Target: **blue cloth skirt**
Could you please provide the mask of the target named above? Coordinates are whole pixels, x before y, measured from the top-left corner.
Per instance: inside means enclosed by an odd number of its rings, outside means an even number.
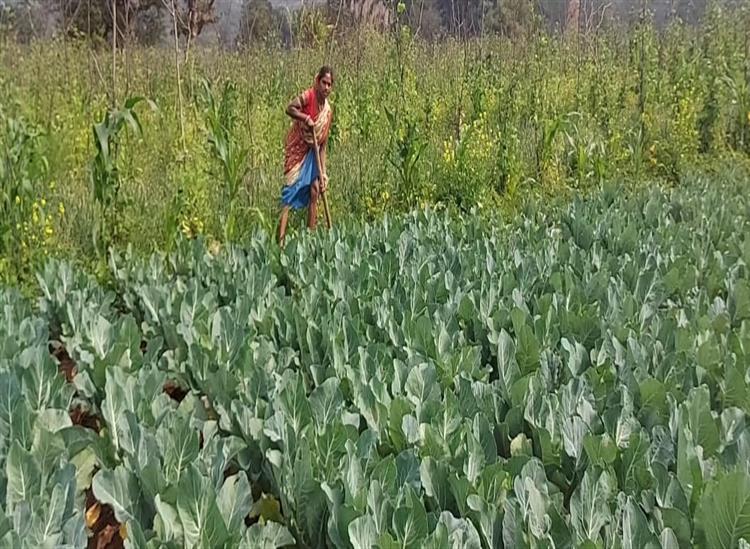
[[[283,186],[281,193],[281,202],[283,206],[288,206],[294,209],[300,209],[308,207],[310,202],[311,187],[314,181],[318,179],[319,175],[314,150],[310,149],[303,159],[299,175],[292,184]]]

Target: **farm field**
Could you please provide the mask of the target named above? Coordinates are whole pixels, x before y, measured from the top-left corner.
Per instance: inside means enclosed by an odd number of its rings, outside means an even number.
[[[750,207],[746,172],[728,170],[711,178],[686,180],[673,189],[608,185],[586,197],[550,203],[530,200],[515,217],[490,221],[426,210],[294,237],[282,252],[260,231],[246,244],[210,248],[203,239],[180,239],[172,251],[140,258],[131,251],[112,254],[106,286],[66,261],[49,259],[36,275],[39,299],[29,300],[12,288],[0,292],[0,479],[0,545],[7,547],[84,547],[89,540],[136,547],[467,547],[746,548],[750,537],[750,435],[748,385],[750,337]]]
[[[325,62],[334,68],[333,123],[329,145],[330,204],[334,221],[377,220],[384,214],[402,214],[425,206],[487,217],[512,215],[527,197],[558,196],[591,189],[610,181],[646,186],[660,183],[673,184],[724,164],[747,164],[750,145],[750,10],[712,10],[700,26],[674,24],[662,29],[647,22],[570,37],[532,29],[522,36],[424,42],[408,32],[379,34],[365,29],[292,50],[272,46],[235,51],[195,48],[176,57],[172,48],[131,45],[116,54],[72,39],[24,44],[0,39],[0,144],[2,148],[0,212],[0,279],[11,284],[34,286],[34,274],[49,256],[73,260],[100,274],[106,274],[107,249],[132,247],[141,255],[170,248],[177,234],[227,242],[245,240],[259,228],[272,232],[276,224],[284,158],[283,141],[291,120],[283,113],[289,100],[311,84],[316,70]],[[303,226],[302,216],[292,221],[293,232]]]
[[[274,9],[263,0],[236,1],[242,23],[209,0],[0,1],[0,548],[175,549],[187,548],[496,549],[750,549],[750,8],[739,1],[648,0],[634,14],[625,1],[428,0],[424,21],[416,2],[331,2],[297,11]],[[333,67],[333,121],[325,150],[333,229],[304,230],[306,212],[293,212],[284,248],[276,243],[290,100],[308,87],[323,64]],[[250,42],[212,44],[200,29],[249,23]],[[385,26],[349,23],[368,9]],[[607,15],[617,4],[628,16]]]

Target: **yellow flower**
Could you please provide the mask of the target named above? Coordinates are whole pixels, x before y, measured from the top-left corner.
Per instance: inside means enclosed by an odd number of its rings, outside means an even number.
[[[58,206],[58,211],[60,216],[62,216],[65,214],[65,210],[64,206],[62,202],[60,202]]]
[[[18,204],[22,203],[21,202],[21,197],[17,195],[16,195],[15,199],[15,203]]]
[[[46,201],[43,197],[43,199],[41,199],[41,207],[45,207],[46,205]]]

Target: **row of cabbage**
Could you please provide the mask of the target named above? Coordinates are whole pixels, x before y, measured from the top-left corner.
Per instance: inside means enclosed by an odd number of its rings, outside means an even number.
[[[180,241],[174,251],[139,261],[130,251],[111,256],[112,284],[104,287],[66,262],[50,261],[38,276],[41,298],[32,305],[11,290],[1,292],[0,359],[1,500],[0,546],[84,547],[95,534],[135,547],[438,547],[443,548],[604,547],[609,548],[746,547],[750,534],[750,403],[748,371],[750,346],[750,207],[743,179],[692,182],[677,189],[630,192],[613,187],[558,208],[529,205],[518,219],[494,222],[430,212],[296,237],[281,252],[261,234],[252,243],[211,252],[200,240]]]

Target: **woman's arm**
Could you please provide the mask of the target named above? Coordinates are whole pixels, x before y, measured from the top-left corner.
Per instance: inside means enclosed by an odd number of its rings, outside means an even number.
[[[294,119],[306,123],[307,127],[312,127],[313,123],[313,119],[306,114],[301,110],[307,105],[307,98],[305,93],[303,93],[291,101],[287,107],[286,112],[287,115]]]

